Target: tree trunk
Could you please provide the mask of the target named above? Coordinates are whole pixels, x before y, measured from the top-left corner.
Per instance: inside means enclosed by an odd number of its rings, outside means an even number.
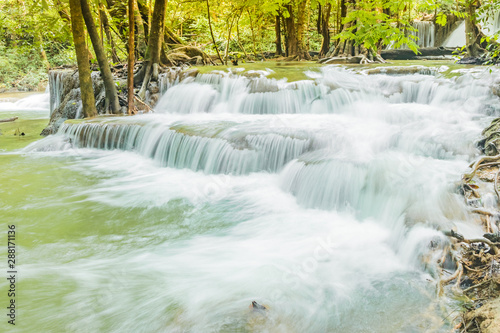
[[[231,33],[234,22],[236,18],[237,17],[233,17],[230,23],[228,21],[229,27],[227,41],[224,55],[225,65],[227,65],[229,48],[229,44],[231,39]]]
[[[166,43],[169,44],[179,45],[183,45],[185,44],[183,40],[178,37],[168,26],[165,26],[164,29],[164,38]]]
[[[209,26],[213,44],[218,56],[218,57],[222,64],[224,63],[220,55],[215,39],[213,32],[211,21],[210,8],[209,4],[209,0],[206,0],[207,10],[207,14]]]
[[[468,57],[476,57],[480,55],[481,48],[479,44],[480,34],[479,29],[476,23],[476,0],[470,0],[466,3],[467,7],[467,16],[465,20],[466,47]]]
[[[43,46],[43,39],[40,31],[39,33],[35,33],[35,40],[38,45],[38,46],[40,49],[40,54],[42,58],[42,60],[48,72],[49,69],[50,71],[50,64],[47,57],[45,50]]]
[[[241,10],[239,17],[238,15],[238,18],[236,24],[237,38],[238,44],[241,50],[244,52],[246,60],[247,59],[249,59],[248,55],[246,51],[241,42],[239,28],[239,20],[241,16],[242,12]]]
[[[82,103],[84,118],[93,117],[97,115],[96,107],[90,71],[88,53],[86,46],[85,39],[83,17],[81,7],[80,0],[70,0],[69,2],[70,6],[71,22],[73,37],[77,59]]]
[[[117,54],[114,41],[111,33],[110,26],[106,11],[103,3],[101,1],[99,4],[99,8],[100,16],[102,21],[104,33],[108,42],[108,43],[111,48],[111,54],[112,60],[115,64],[121,62]]]
[[[280,56],[283,54],[281,36],[281,29],[280,18],[281,14],[276,16],[275,17],[275,26],[276,42],[275,40],[276,46],[276,56]]]
[[[293,1],[284,7],[288,10],[289,16],[285,18],[286,32],[286,53],[288,57],[295,56],[298,54],[298,44],[296,34],[295,23],[293,11]]]
[[[116,87],[103,46],[93,20],[90,8],[86,0],[80,0],[82,14],[86,24],[87,28],[96,56],[100,69],[106,94],[106,111],[109,108],[113,114],[118,114],[120,111],[120,107]]]
[[[145,98],[147,87],[151,78],[157,81],[158,75],[158,68],[160,61],[161,47],[162,47],[165,18],[166,4],[166,0],[156,0],[153,13],[151,31],[149,35],[148,48],[147,48],[145,60],[141,71],[144,71],[144,79],[139,94],[140,99],[144,100]]]
[[[310,60],[311,58],[308,52],[308,49],[306,43],[306,36],[308,17],[310,4],[310,0],[301,0],[298,5],[297,26],[297,40],[298,48],[297,53],[300,59],[305,59]]]
[[[343,41],[340,41],[332,56],[355,56],[355,49],[353,41],[349,39]],[[341,3],[342,7],[341,8],[342,13],[341,14],[343,19],[348,16],[348,11],[355,10],[356,6],[356,0],[346,0]],[[347,22],[342,26],[342,31],[347,30],[352,26],[353,22]]]
[[[129,28],[128,53],[127,81],[128,94],[128,114],[131,115],[134,111],[134,71],[133,73],[134,67],[134,36],[135,34],[134,29],[135,25],[134,21],[135,21],[134,9],[136,0],[128,0],[128,10]]]
[[[247,11],[249,19],[251,31],[252,39],[253,52],[256,57],[257,55],[256,42],[255,37],[254,28],[251,16],[249,9],[247,9]]]
[[[137,27],[137,32],[136,36],[137,42],[137,51],[140,56],[144,56],[146,49],[145,34],[144,23],[136,0],[133,1],[134,11],[134,21],[135,23],[134,28]]]
[[[323,38],[319,54],[319,57],[323,57],[328,53],[329,49],[330,42],[329,21],[331,13],[331,3],[328,3],[322,7],[319,4],[318,32],[321,34]]]

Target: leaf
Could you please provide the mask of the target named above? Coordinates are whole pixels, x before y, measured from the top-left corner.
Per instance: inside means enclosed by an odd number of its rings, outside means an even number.
[[[442,26],[445,26],[447,22],[447,16],[443,13],[439,13],[436,18],[436,23]]]
[[[42,0],[42,9],[45,10],[49,10],[49,7],[46,0]]]

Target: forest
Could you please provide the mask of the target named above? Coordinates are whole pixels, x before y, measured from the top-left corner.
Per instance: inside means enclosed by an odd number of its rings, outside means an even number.
[[[367,61],[380,60],[380,51],[384,49],[406,47],[418,54],[419,43],[414,21],[430,21],[439,26],[449,25],[458,20],[465,20],[467,40],[461,51],[469,56],[476,56],[486,49],[497,57],[496,36],[484,36],[480,27],[498,12],[499,2],[492,0],[387,1],[381,0],[274,0],[270,1],[252,0],[237,1],[183,0],[160,1],[146,0],[88,0],[76,1],[54,0],[1,0],[0,5],[0,89],[36,89],[39,82],[45,80],[47,69],[76,65],[77,54],[104,70],[105,62],[112,66],[127,62],[129,55],[133,54],[131,61],[153,66],[177,66],[185,63],[211,65],[264,60],[283,57],[289,60],[309,60],[341,55],[362,55]],[[144,66],[137,75],[143,80],[148,68]],[[78,28],[72,33],[72,24]]]

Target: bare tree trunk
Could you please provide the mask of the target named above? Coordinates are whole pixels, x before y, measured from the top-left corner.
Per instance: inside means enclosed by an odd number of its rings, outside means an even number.
[[[466,47],[468,57],[475,57],[479,56],[481,49],[479,43],[480,36],[479,29],[476,23],[476,15],[475,11],[476,1],[474,0],[468,0],[467,4],[467,16],[465,20]]]
[[[233,17],[229,26],[228,35],[225,51],[224,57],[225,63],[225,65],[227,65],[228,55],[229,48],[229,44],[231,39],[231,33],[234,22],[236,18],[237,17]]]
[[[133,7],[134,5],[134,21],[135,23],[134,28],[137,27],[137,50],[139,55],[144,56],[146,50],[145,33],[144,24],[137,2],[137,0],[134,0]]]
[[[276,55],[279,56],[283,54],[281,36],[281,28],[280,19],[281,13],[275,17],[275,29],[276,39],[275,44],[276,42]]]
[[[118,95],[114,81],[103,46],[93,20],[90,8],[86,0],[80,0],[82,14],[86,24],[88,33],[89,33],[99,66],[103,80],[106,94],[106,111],[108,106],[113,114],[117,114],[120,112],[120,108],[118,100]]]
[[[139,94],[140,99],[144,100],[145,98],[147,87],[151,78],[157,81],[158,75],[158,68],[160,61],[160,57],[163,38],[163,34],[165,18],[166,4],[166,0],[156,0],[155,2],[152,20],[152,25],[148,43],[148,47],[146,53],[146,59],[140,71],[144,71],[144,78]]]
[[[319,53],[319,57],[323,57],[328,53],[329,49],[330,42],[329,21],[331,13],[331,3],[328,3],[322,7],[319,5],[318,31],[322,35],[323,39]]]
[[[286,51],[288,57],[292,56],[296,56],[298,53],[298,43],[296,33],[294,16],[293,11],[293,1],[285,7],[290,15],[285,18],[286,32]]]
[[[309,10],[310,4],[310,0],[301,0],[298,5],[297,26],[297,40],[298,48],[297,53],[300,59],[305,59],[310,60],[311,58],[307,50],[305,34],[307,30],[307,21]]]
[[[135,27],[134,20],[134,14],[135,0],[128,0],[128,9],[129,29],[128,52],[128,66],[127,70],[128,104],[128,114],[132,115],[135,109],[134,104],[134,68],[134,39],[135,35],[134,28]]]
[[[217,53],[218,57],[222,64],[224,63],[220,55],[215,39],[213,32],[211,21],[210,11],[209,0],[206,0],[207,8],[207,14],[209,26],[213,44]]]
[[[42,60],[47,70],[50,70],[50,64],[47,57],[45,50],[43,46],[43,39],[41,33],[42,32],[37,32],[34,37],[35,37],[36,44],[37,43],[40,50],[40,54],[42,58]]]
[[[115,64],[121,62],[117,54],[114,41],[111,33],[110,26],[106,11],[103,3],[101,1],[99,4],[99,9],[100,15],[102,22],[104,33],[108,42],[108,43],[111,48],[111,54],[112,60]]]
[[[252,37],[253,52],[255,56],[257,56],[257,52],[256,45],[255,37],[254,28],[252,20],[250,11],[247,8],[247,11],[249,19],[251,31]]]
[[[83,18],[80,1],[78,0],[70,0],[69,2],[70,6],[71,22],[73,37],[77,59],[78,66],[80,87],[84,118],[93,117],[97,115],[95,104],[95,100],[92,83],[89,64],[88,51],[86,47]]]
[[[236,24],[237,36],[238,44],[241,49],[244,53],[245,54],[245,58],[248,59],[248,55],[240,40],[239,24],[239,20],[241,16],[242,12],[243,11],[241,11],[238,17]]]

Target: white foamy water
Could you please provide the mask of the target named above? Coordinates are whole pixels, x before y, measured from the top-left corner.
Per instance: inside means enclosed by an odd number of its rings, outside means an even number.
[[[56,248],[65,247],[68,254],[56,256],[48,266],[43,262],[23,265],[23,274],[32,281],[43,280],[57,271],[56,283],[70,286],[59,304],[49,304],[46,311],[56,314],[51,319],[72,318],[66,327],[78,331],[81,326],[91,331],[138,332],[377,332],[450,331],[448,315],[441,303],[451,304],[437,297],[435,263],[425,263],[422,259],[437,257],[447,241],[438,230],[456,228],[468,236],[480,235],[482,229],[467,218],[467,208],[455,185],[477,152],[473,144],[484,127],[500,112],[500,105],[489,87],[498,74],[487,71],[465,72],[454,78],[441,77],[438,70],[427,71],[433,75],[373,75],[328,65],[313,80],[294,83],[220,75],[202,75],[192,81],[168,86],[154,114],[101,120],[83,124],[64,125],[56,135],[30,145],[24,153],[34,159],[67,160],[60,172],[71,172],[93,183],[74,188],[75,205],[89,205],[89,221],[117,226],[104,234],[80,238],[75,242],[41,246],[32,256],[39,258]],[[253,300],[269,307],[266,316],[247,309]],[[136,220],[125,222],[136,210],[141,212]],[[98,218],[100,209],[108,213]]]
[[[49,110],[50,96],[48,90],[44,93],[35,93],[29,96],[19,99],[11,97],[7,98],[2,98],[0,93],[0,117],[5,118],[17,116],[21,118],[48,118],[49,114]]]

